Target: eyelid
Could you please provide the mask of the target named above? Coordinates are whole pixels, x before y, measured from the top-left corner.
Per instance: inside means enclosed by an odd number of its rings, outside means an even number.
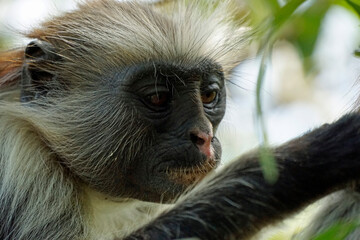
[[[136,90],[139,94],[143,96],[147,96],[156,94],[161,93],[165,93],[170,92],[169,88],[165,85],[161,84],[155,86],[152,84],[153,85],[149,85],[143,86],[140,88]]]
[[[219,84],[217,83],[214,83],[201,87],[201,89],[200,89],[202,93],[208,92],[210,91],[214,91],[219,92],[221,88]]]

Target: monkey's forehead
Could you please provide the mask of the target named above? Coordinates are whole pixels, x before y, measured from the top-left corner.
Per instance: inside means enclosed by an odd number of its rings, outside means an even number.
[[[57,52],[66,62],[71,63],[68,67],[89,69],[98,68],[102,69],[159,60],[189,65],[208,59],[221,65],[225,72],[240,62],[244,57],[245,48],[244,30],[233,25],[229,19],[229,12],[223,12],[228,1],[220,1],[219,5],[211,11],[206,11],[194,1],[182,1],[172,14],[162,13],[150,6],[133,2],[120,2],[113,0],[97,0],[80,5],[78,9],[44,23],[38,28],[27,35],[31,38],[36,38],[50,42],[54,45]]]
[[[154,79],[155,77],[157,83],[179,83],[183,86],[184,84],[197,82],[200,83],[206,78],[208,82],[212,79],[216,81],[219,85],[223,85],[225,77],[222,68],[219,64],[210,61],[206,59],[195,65],[180,65],[167,62],[151,62],[127,66],[120,69],[116,69],[106,74],[106,79],[112,82],[117,82],[122,85],[127,86],[127,85],[134,86],[134,84],[142,84],[148,80],[153,84]]]

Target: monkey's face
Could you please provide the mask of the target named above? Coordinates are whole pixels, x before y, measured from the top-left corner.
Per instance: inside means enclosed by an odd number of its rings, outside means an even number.
[[[190,65],[157,63],[153,62],[130,66],[106,73],[104,77],[81,92],[82,103],[73,104],[81,107],[72,106],[66,110],[68,112],[67,119],[76,116],[82,121],[75,120],[67,137],[73,145],[66,144],[64,161],[75,174],[85,182],[97,190],[112,196],[135,198],[147,201],[169,201],[184,192],[187,188],[200,180],[211,171],[219,165],[221,151],[221,146],[215,135],[216,129],[224,114],[226,97],[223,72],[219,66],[208,61],[202,61]]]
[[[99,124],[93,124],[88,135],[91,139],[98,139],[107,145],[100,148],[93,148],[97,152],[105,151],[97,158],[93,158],[100,153],[93,153],[88,159],[95,162],[86,164],[95,165],[105,157],[107,162],[100,171],[90,175],[78,172],[82,179],[98,190],[114,196],[129,197],[149,201],[168,201],[184,192],[187,188],[200,180],[211,171],[218,166],[221,154],[221,146],[214,133],[224,114],[226,97],[223,72],[219,66],[208,61],[202,61],[191,66],[157,63],[152,62],[124,68],[109,74],[96,91],[102,92],[97,101],[104,118]]]
[[[166,63],[153,61],[125,66],[107,68],[98,73],[95,69],[92,74],[83,73],[79,82],[74,81],[74,71],[57,75],[24,65],[22,98],[23,102],[32,101],[34,107],[50,124],[46,131],[51,133],[46,141],[62,163],[66,167],[81,181],[99,191],[114,197],[136,198],[147,201],[169,201],[183,193],[187,188],[200,180],[219,165],[221,151],[221,146],[215,135],[216,130],[225,112],[226,96],[223,73],[221,67],[209,60],[200,59],[199,61]],[[59,60],[51,57],[51,45],[37,42],[29,45],[26,51],[31,63],[36,62],[38,55],[40,64],[43,58]],[[66,80],[72,78],[72,83],[66,86]]]

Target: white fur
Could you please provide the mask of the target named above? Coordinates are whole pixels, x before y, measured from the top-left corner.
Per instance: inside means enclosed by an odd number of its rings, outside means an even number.
[[[136,229],[147,223],[162,210],[170,206],[169,205],[146,202],[132,199],[118,199],[109,197],[86,187],[84,196],[86,207],[87,205],[89,216],[90,238],[102,240],[112,239],[116,236],[124,236]]]

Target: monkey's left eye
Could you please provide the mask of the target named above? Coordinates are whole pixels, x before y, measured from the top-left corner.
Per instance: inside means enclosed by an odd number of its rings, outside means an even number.
[[[147,97],[148,102],[153,106],[160,107],[164,107],[169,103],[170,99],[170,98],[169,94],[165,92],[163,93],[159,92],[159,93],[154,94]]]
[[[217,99],[217,92],[215,91],[208,91],[210,92],[206,92],[201,95],[201,99],[204,105],[205,104],[209,104],[213,102]]]

